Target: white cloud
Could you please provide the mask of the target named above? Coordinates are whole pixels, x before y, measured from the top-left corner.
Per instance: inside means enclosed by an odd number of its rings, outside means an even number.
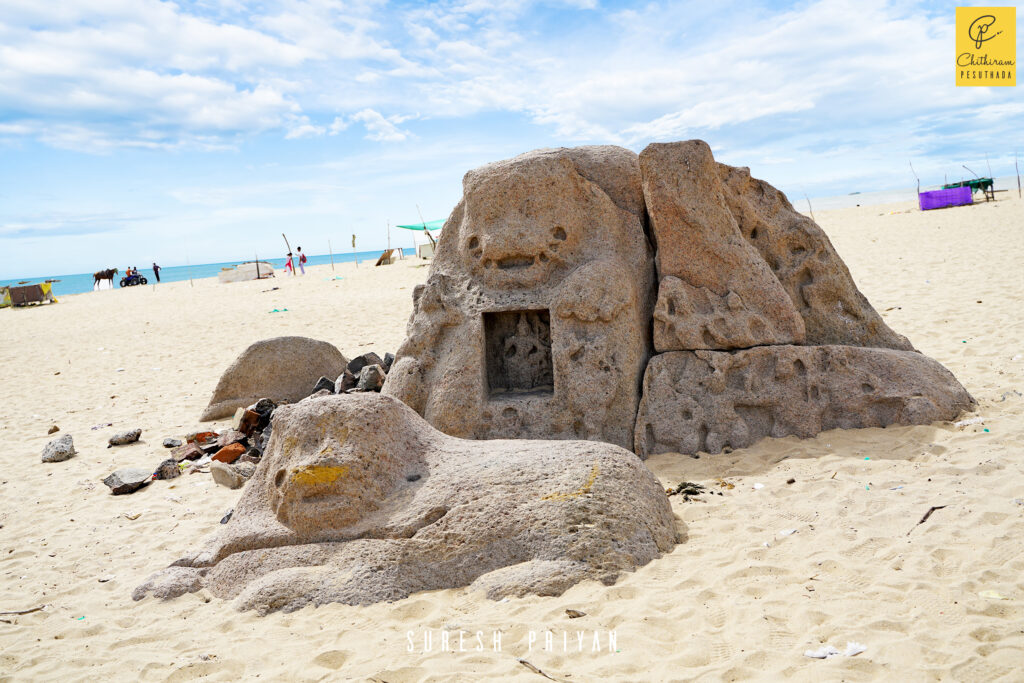
[[[371,140],[389,142],[396,142],[405,140],[411,135],[408,131],[400,129],[397,125],[410,117],[397,116],[387,117],[372,109],[364,109],[353,115],[351,120],[363,123],[367,133],[366,138]]]

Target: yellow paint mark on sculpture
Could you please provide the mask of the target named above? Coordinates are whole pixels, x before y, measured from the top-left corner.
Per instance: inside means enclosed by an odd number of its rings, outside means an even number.
[[[313,486],[333,483],[348,474],[349,466],[306,466],[296,469],[291,475],[291,482],[298,486]]]
[[[591,490],[600,471],[599,465],[595,463],[591,470],[588,478],[584,485],[579,488],[575,491],[567,493],[562,492],[549,494],[542,497],[542,500],[565,501],[588,494]]]

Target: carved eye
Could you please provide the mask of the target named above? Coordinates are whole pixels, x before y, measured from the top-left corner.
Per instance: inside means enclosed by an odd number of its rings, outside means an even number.
[[[468,247],[471,251],[477,249],[479,245],[479,241],[477,237],[473,235],[468,242]]]
[[[560,226],[557,226],[552,231],[553,238],[559,241],[564,241],[567,237],[566,231]]]

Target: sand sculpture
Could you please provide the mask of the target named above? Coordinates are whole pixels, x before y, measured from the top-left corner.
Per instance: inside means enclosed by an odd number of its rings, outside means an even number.
[[[441,434],[398,400],[373,394],[316,397],[275,410],[273,434],[265,454],[229,520],[203,550],[154,575],[133,593],[136,600],[150,593],[164,599],[205,588],[218,597],[234,599],[236,607],[264,612],[334,602],[364,604],[407,597],[411,592],[471,585],[493,598],[528,594],[557,595],[582,579],[612,583],[619,574],[645,564],[675,546],[677,533],[670,505],[657,480],[633,453],[609,444],[590,441],[539,442],[497,440],[482,444]]]
[[[221,376],[208,405],[199,419],[203,422],[231,416],[239,408],[248,406],[263,398],[269,398],[275,402],[296,402],[309,395],[310,390],[322,376],[333,378],[345,371],[348,361],[332,344],[304,337],[290,336],[267,339],[256,342],[243,351]]]
[[[782,193],[741,169],[715,162],[707,143],[694,141],[649,145],[640,155],[615,147],[540,150],[472,171],[465,176],[463,198],[446,223],[427,284],[417,289],[408,334],[382,392],[405,402],[443,432],[467,438],[594,439],[630,447],[643,457],[663,450],[690,453],[744,447],[765,436],[811,436],[827,428],[927,423],[952,419],[975,402],[944,367],[916,352],[908,340],[890,329],[861,293],[820,226],[795,211]]]

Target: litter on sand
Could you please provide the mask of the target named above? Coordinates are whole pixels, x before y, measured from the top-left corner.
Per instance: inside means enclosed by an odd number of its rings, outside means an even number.
[[[788,529],[782,530],[778,532],[780,536],[789,536],[795,534],[798,530],[794,528],[795,529]]]
[[[954,426],[960,428],[967,426],[984,423],[985,418],[981,416],[971,418],[967,419],[958,421],[954,423]]]
[[[845,650],[841,651],[830,645],[826,645],[816,650],[806,650],[803,656],[818,659],[826,659],[830,657],[840,655],[848,657],[853,657],[866,651],[866,646],[856,642],[848,641]]]
[[[986,590],[979,592],[979,596],[988,599],[1003,600],[1008,600],[1009,598],[1001,594],[997,591],[993,590]]]
[[[756,483],[752,485],[755,490],[759,490],[763,488],[764,488],[764,484],[762,483]]]

